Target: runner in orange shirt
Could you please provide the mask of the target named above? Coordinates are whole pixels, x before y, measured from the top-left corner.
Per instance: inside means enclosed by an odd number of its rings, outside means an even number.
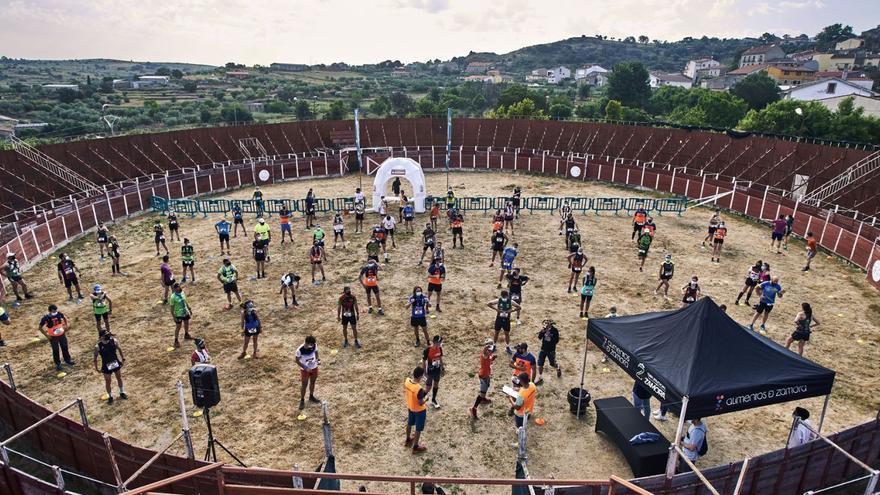
[[[413,454],[420,453],[426,451],[426,447],[419,445],[420,436],[424,428],[427,415],[427,408],[426,404],[428,392],[431,388],[426,389],[422,387],[420,382],[425,373],[424,368],[416,366],[411,377],[407,377],[404,383],[405,398],[408,411],[408,417],[406,429],[406,439],[404,443],[404,447],[411,447]],[[413,426],[415,429],[415,435],[411,436]]]
[[[809,271],[812,260],[816,256],[817,252],[817,242],[812,231],[808,231],[806,238],[806,264],[802,271]]]
[[[368,304],[368,313],[373,313],[372,300],[371,294],[375,294],[376,304],[378,308],[377,315],[384,315],[381,302],[378,284],[378,276],[379,264],[371,258],[366,265],[361,270],[359,277],[359,281],[365,290]]]
[[[281,243],[283,244],[285,241],[285,232],[292,243],[293,242],[292,233],[290,222],[291,212],[285,205],[279,212],[281,235]]]
[[[490,387],[491,377],[491,366],[496,358],[495,349],[495,343],[491,338],[487,338],[481,351],[480,358],[480,364],[478,376],[479,380],[479,393],[470,411],[471,417],[478,420],[477,408],[482,404],[491,404],[492,400],[486,397],[488,391]]]
[[[713,235],[713,245],[712,262],[720,263],[720,255],[725,238],[728,232],[724,222],[720,221]]]

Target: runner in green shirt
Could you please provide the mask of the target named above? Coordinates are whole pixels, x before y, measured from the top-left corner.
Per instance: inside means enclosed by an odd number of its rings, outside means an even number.
[[[97,330],[99,333],[102,329],[101,323],[103,319],[107,332],[110,332],[109,316],[112,312],[112,301],[109,297],[100,284],[94,284],[93,292],[90,296],[96,323]]]
[[[366,246],[368,257],[368,261],[371,259],[376,260],[378,263],[379,257],[379,253],[381,246],[378,240],[373,236],[368,242]]]
[[[649,229],[643,229],[643,230],[638,239],[638,258],[640,259],[639,272],[643,271],[643,267],[651,244],[653,240],[653,237]]]
[[[217,278],[223,285],[223,288],[227,298],[228,303],[225,309],[230,310],[232,307],[232,302],[231,297],[234,293],[240,304],[241,300],[237,285],[237,269],[228,258],[225,258],[222,265],[218,271]]]
[[[183,271],[182,283],[187,282],[187,268],[192,276],[192,283],[195,284],[196,280],[194,272],[194,247],[188,238],[184,238],[181,248],[181,256]]]
[[[175,335],[173,347],[176,349],[180,347],[179,336],[181,325],[184,329],[184,337],[187,341],[192,339],[189,333],[189,321],[191,317],[191,309],[188,304],[186,297],[179,283],[173,284],[173,292],[169,299],[172,316],[175,322]]]

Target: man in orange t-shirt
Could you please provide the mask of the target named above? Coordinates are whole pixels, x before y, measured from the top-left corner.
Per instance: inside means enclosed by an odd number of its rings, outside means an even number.
[[[480,387],[479,392],[474,404],[470,410],[471,417],[478,420],[477,409],[480,404],[491,404],[492,400],[487,398],[486,395],[490,387],[491,375],[491,366],[496,358],[495,351],[495,343],[491,338],[487,338],[481,351],[480,358],[480,365],[478,374]]]
[[[419,445],[420,435],[424,429],[427,412],[427,408],[426,404],[428,392],[430,388],[426,389],[421,386],[421,380],[425,373],[424,367],[416,367],[411,377],[406,378],[404,385],[405,398],[408,411],[408,417],[406,429],[406,439],[404,445],[412,448],[412,453],[414,454],[426,451],[426,447]],[[416,430],[414,436],[411,436],[413,426]]]
[[[809,271],[812,260],[817,254],[817,242],[812,231],[808,231],[806,238],[806,264],[802,271]]]

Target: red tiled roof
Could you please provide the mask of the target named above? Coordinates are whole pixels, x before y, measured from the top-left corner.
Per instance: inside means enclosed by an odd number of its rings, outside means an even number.
[[[756,64],[742,67],[729,72],[728,71],[728,75],[748,75],[761,70],[764,70],[770,65],[766,64]]]
[[[750,55],[766,53],[773,48],[777,48],[777,45],[763,45],[751,47],[744,52],[743,55]]]

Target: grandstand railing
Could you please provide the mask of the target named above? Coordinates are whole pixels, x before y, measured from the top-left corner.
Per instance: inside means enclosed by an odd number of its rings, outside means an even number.
[[[451,153],[450,169],[465,171],[503,170],[536,173],[583,181],[590,179],[628,187],[643,188],[674,195],[697,199],[729,192],[728,196],[712,201],[712,206],[725,209],[759,221],[771,220],[787,214],[794,214],[793,234],[802,237],[809,231],[814,231],[820,247],[865,270],[877,255],[874,242],[880,237],[878,219],[831,205],[812,206],[801,203],[791,192],[686,167],[676,167],[670,164],[647,163],[606,156],[594,157],[552,153],[537,149],[485,148],[460,146]],[[48,210],[36,206],[24,212],[17,212],[2,248],[18,254],[27,267],[79,236],[94,229],[99,222],[110,223],[148,210],[150,196],[160,196],[171,199],[208,195],[236,188],[304,178],[337,176],[348,172],[340,157],[321,153],[276,156],[267,159],[224,164],[211,164],[174,173],[156,174],[148,178],[124,181],[105,188],[105,194],[82,200],[74,199],[69,203],[55,201]],[[416,160],[426,172],[445,170],[445,149],[436,145],[410,148],[394,148],[372,155],[379,160],[388,157],[404,156]],[[260,181],[258,169],[271,172],[268,181]],[[574,166],[582,170],[577,177],[571,173]]]

